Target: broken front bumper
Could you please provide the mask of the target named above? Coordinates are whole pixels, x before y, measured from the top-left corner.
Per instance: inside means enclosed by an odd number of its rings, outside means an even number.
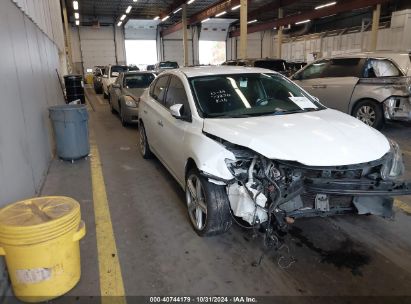
[[[411,121],[411,97],[409,96],[407,97],[393,96],[389,98],[384,102],[384,115],[386,119],[391,120]]]

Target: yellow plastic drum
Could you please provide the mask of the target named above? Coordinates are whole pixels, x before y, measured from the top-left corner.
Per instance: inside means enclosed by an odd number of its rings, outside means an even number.
[[[74,287],[80,279],[81,272],[80,263],[79,241],[85,234],[85,226],[81,218],[79,202],[67,197],[42,197],[21,201],[7,206],[0,210],[0,255],[4,255],[15,296],[24,302],[37,302],[49,300],[64,294]]]

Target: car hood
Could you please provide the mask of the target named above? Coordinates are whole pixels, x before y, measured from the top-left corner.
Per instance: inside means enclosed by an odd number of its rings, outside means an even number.
[[[310,166],[335,166],[357,164],[379,159],[389,151],[390,146],[386,137],[376,130],[366,125],[357,119],[338,111],[327,109],[319,111],[282,115],[278,115],[243,118],[227,118],[223,119],[215,118],[204,119],[203,131],[235,144],[247,147],[260,154],[270,159],[294,161]]]
[[[129,95],[136,99],[137,99],[141,96],[145,89],[146,88],[123,88],[124,94]]]

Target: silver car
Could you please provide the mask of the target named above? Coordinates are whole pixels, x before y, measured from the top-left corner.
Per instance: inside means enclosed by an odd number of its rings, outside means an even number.
[[[377,129],[381,129],[386,120],[411,120],[411,92],[410,81],[392,60],[387,58],[379,57],[355,56],[349,56],[316,60],[302,69],[292,76],[293,80],[328,107],[333,108],[352,115],[367,124]]]
[[[141,94],[151,83],[155,79],[155,75],[150,72],[124,72],[119,75],[114,83],[109,87],[109,102],[112,113],[118,112],[123,126],[124,126],[130,123],[138,123],[138,106]]]

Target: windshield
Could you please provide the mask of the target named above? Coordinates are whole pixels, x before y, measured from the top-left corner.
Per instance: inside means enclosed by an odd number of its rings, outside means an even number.
[[[113,77],[117,77],[120,72],[126,72],[128,71],[128,67],[126,66],[112,66],[111,69],[111,75],[109,76]],[[113,73],[117,73],[115,74],[113,76]]]
[[[146,73],[148,74],[129,75],[125,75],[124,82],[124,87],[127,88],[147,88],[155,78],[153,74],[152,74]]]
[[[162,68],[167,68],[172,69],[177,68],[179,67],[177,63],[178,62],[160,62],[159,67]]]
[[[280,60],[258,60],[260,61],[256,61],[254,64],[255,67],[264,68],[276,71],[284,71],[286,70],[286,66],[284,61]]]
[[[301,89],[283,76],[276,74],[254,73],[256,74],[238,74],[195,77],[190,79],[191,86],[201,112],[206,117],[239,117],[265,115],[277,115],[317,110],[324,109],[324,107]]]

